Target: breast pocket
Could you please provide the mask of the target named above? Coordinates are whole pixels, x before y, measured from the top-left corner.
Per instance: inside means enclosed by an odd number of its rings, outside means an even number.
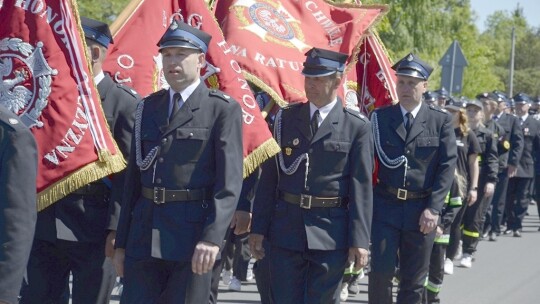
[[[348,156],[351,146],[351,144],[347,142],[335,141],[325,141],[323,147],[324,152],[319,162],[326,168],[325,171],[328,172],[342,172],[345,168],[347,162]]]
[[[433,157],[438,149],[439,145],[439,137],[420,137],[416,139],[416,147],[415,154],[416,158],[422,161],[429,162]]]
[[[404,149],[402,145],[398,145],[393,143],[389,140],[387,140],[382,143],[382,149],[383,151],[388,157],[392,159],[400,156],[403,155],[403,151]]]
[[[144,155],[148,154],[150,150],[159,145],[159,140],[160,134],[158,130],[150,129],[146,130],[141,131],[141,141]]]
[[[210,131],[206,128],[183,128],[181,129],[177,129],[176,134],[176,139],[181,146],[182,158],[193,161],[198,160],[200,156],[206,147],[209,137]]]

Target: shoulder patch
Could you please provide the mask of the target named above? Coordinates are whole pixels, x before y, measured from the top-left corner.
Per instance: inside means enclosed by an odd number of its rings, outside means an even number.
[[[349,114],[362,120],[363,121],[368,121],[368,118],[366,116],[359,112],[355,110],[348,108],[344,108],[344,112]]]
[[[218,90],[213,89],[209,91],[209,95],[212,96],[217,97],[227,102],[230,102],[232,99],[232,97],[228,95],[223,92]]]

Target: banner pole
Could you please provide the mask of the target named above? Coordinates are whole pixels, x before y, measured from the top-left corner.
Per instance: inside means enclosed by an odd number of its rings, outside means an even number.
[[[110,30],[113,37],[116,36],[117,32],[125,25],[126,21],[130,19],[131,16],[136,10],[144,1],[145,0],[131,0],[131,1],[124,9],[110,26]]]

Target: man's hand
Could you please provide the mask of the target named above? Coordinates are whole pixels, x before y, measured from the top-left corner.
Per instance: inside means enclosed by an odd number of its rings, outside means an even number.
[[[367,250],[363,248],[354,247],[350,247],[349,249],[348,258],[349,263],[354,263],[354,271],[357,272],[367,265],[368,261],[368,250]]]
[[[124,275],[124,269],[125,253],[125,249],[123,248],[117,248],[114,253],[113,258],[113,263],[115,267],[117,275],[121,277],[125,276]]]
[[[508,173],[508,177],[511,178],[515,177],[517,173],[517,167],[512,165],[508,165],[507,171]]]
[[[484,197],[491,197],[493,195],[494,191],[494,187],[495,187],[494,183],[490,182],[487,182],[484,188]]]
[[[218,253],[219,253],[219,246],[208,242],[201,241],[196,245],[194,253],[192,257],[192,269],[193,273],[200,275],[204,274],[212,270],[214,264]]]
[[[427,234],[433,231],[437,226],[437,224],[439,216],[438,214],[434,214],[432,210],[428,208],[426,208],[422,213],[419,220],[420,231],[425,234]]]
[[[263,259],[265,255],[265,251],[263,247],[263,242],[264,236],[260,234],[250,234],[249,237],[248,242],[249,246],[252,256],[256,259]]]
[[[107,234],[105,246],[105,255],[106,257],[113,258],[115,251],[114,247],[115,243],[116,231],[112,230]]]
[[[436,231],[436,237],[438,237],[442,236],[444,231],[443,230],[440,226],[437,226]]]
[[[477,190],[471,189],[468,193],[467,202],[468,206],[471,206],[476,202],[477,198]]]
[[[251,215],[252,214],[246,211],[237,210],[234,214],[230,226],[231,229],[234,228],[234,234],[236,235],[240,235],[246,233],[250,231]]]

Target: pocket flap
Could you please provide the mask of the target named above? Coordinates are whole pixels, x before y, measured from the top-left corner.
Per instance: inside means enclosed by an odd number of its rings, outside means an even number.
[[[419,137],[421,138],[417,138],[416,142],[418,147],[438,147],[439,145],[439,138],[437,137]]]
[[[350,150],[351,144],[347,142],[330,141],[326,141],[325,143],[324,141],[324,150],[327,151],[346,152],[347,152]]]
[[[182,129],[177,129],[176,136],[177,139],[189,139],[204,140],[208,139],[209,134],[209,130],[205,128],[180,128]]]

